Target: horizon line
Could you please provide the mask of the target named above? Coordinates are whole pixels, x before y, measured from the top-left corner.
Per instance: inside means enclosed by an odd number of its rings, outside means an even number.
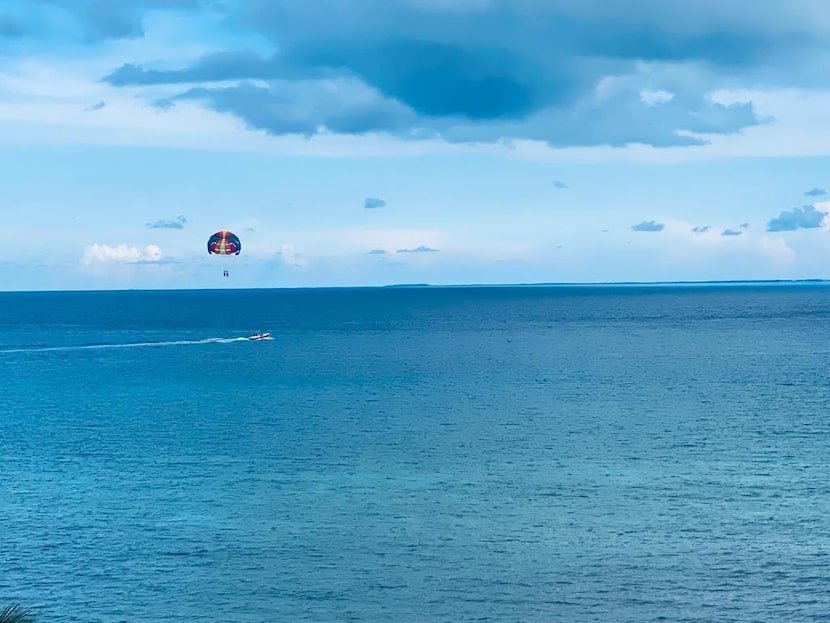
[[[499,288],[557,288],[578,287],[582,288],[599,287],[620,287],[637,286],[648,287],[671,286],[708,286],[797,285],[830,285],[830,279],[818,278],[804,278],[802,279],[745,279],[650,281],[607,281],[585,282],[557,282],[469,283],[436,284],[426,283],[403,283],[376,285],[287,286],[259,287],[230,287],[128,288],[110,288],[63,290],[59,289],[0,290],[0,294],[69,293],[138,292],[217,291],[227,290],[242,291],[289,290],[408,289]]]

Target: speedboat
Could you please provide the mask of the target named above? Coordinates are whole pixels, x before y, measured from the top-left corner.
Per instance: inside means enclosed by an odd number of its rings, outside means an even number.
[[[268,332],[259,332],[261,333],[254,334],[248,337],[248,340],[252,341],[268,339],[272,335]]]

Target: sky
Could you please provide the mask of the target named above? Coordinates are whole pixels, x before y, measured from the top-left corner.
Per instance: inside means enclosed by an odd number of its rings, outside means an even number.
[[[819,0],[419,0],[6,0],[0,6],[0,203],[8,243],[0,265],[0,290],[366,286],[412,283],[451,284],[788,279],[830,279],[830,3]],[[210,255],[205,244],[212,233],[227,228],[243,241],[239,256]]]

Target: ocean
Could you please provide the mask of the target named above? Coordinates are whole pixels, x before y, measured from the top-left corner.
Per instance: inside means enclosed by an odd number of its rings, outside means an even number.
[[[312,289],[0,294],[0,606],[17,603],[32,609],[41,623],[285,622],[731,622],[830,621],[830,288],[825,285],[745,285]],[[272,331],[273,340],[253,342],[243,338],[259,330]]]

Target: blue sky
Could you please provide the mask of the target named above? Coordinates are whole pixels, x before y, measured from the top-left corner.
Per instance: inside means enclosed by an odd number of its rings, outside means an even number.
[[[325,286],[347,285],[830,278],[829,196],[830,184],[830,6],[822,0],[685,1],[661,0],[328,0],[7,0],[0,5],[0,204],[15,251],[4,256],[0,290],[54,289]],[[231,229],[242,239],[243,253],[233,257],[208,256],[205,240],[218,229]]]

